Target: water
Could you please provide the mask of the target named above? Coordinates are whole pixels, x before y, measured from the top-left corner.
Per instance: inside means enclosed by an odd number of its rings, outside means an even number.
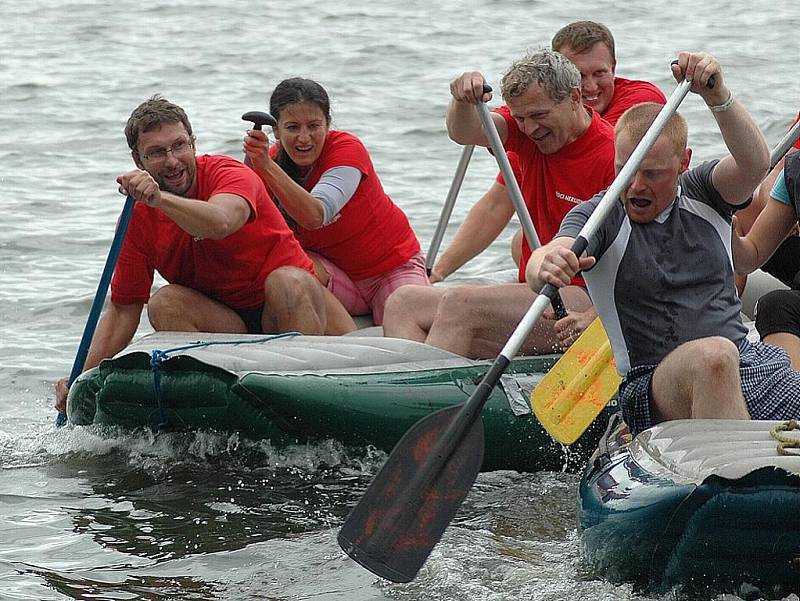
[[[582,571],[575,525],[576,476],[558,473],[482,475],[458,517],[414,584],[393,586],[379,581],[344,557],[335,542],[336,528],[384,459],[381,454],[328,443],[284,450],[221,433],[164,434],[52,427],[52,383],[70,368],[122,202],[113,178],[132,167],[121,130],[133,106],[157,91],[186,108],[193,123],[201,152],[240,154],[243,112],[265,108],[266,93],[283,77],[302,75],[320,80],[332,96],[335,125],[359,135],[370,150],[386,189],[408,214],[424,246],[428,244],[460,153],[443,131],[449,80],[465,69],[481,69],[496,87],[504,67],[527,48],[546,44],[557,27],[582,17],[606,22],[617,37],[619,75],[649,78],[670,93],[669,62],[681,49],[707,49],[721,58],[730,87],[747,105],[774,145],[798,108],[796,28],[800,11],[795,4],[680,0],[646,2],[429,1],[324,3],[305,0],[279,2],[34,0],[28,3],[0,2],[0,220],[0,599],[536,599],[642,599],[627,586],[615,586]],[[711,116],[692,96],[684,103],[695,161],[718,156],[723,148]],[[452,219],[455,227],[497,171],[489,155],[476,151]],[[462,277],[478,276],[508,267],[509,227],[498,244],[465,267]]]

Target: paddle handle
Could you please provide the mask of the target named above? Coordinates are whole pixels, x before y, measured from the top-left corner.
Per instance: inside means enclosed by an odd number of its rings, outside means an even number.
[[[770,171],[771,171],[800,137],[800,119],[794,125],[779,142],[770,155]]]
[[[519,186],[488,107],[485,102],[478,102],[477,110],[499,168],[505,181],[507,190],[523,230],[524,235],[532,250],[539,248],[541,243],[527,208]],[[557,292],[552,301],[553,308],[558,319],[568,316],[560,296]],[[488,93],[493,90],[488,84],[484,84],[484,92]]]
[[[261,111],[250,111],[242,115],[242,120],[253,122],[255,130],[262,130],[263,125],[277,126],[277,121],[271,114]]]
[[[526,206],[519,186],[510,164],[504,147],[487,105],[483,102],[478,102],[477,107],[478,113],[499,168],[505,180],[506,186],[525,235],[532,249],[540,248],[541,244]],[[485,94],[491,92],[492,88],[485,84],[484,89]]]
[[[110,283],[132,214],[135,201],[133,197],[128,195],[121,213],[118,222],[112,242],[83,332],[68,381],[68,387],[72,385],[76,378],[82,373],[88,352],[108,290]],[[56,421],[56,426],[60,427],[66,423],[67,417],[65,413],[59,412]]]
[[[474,145],[464,145],[455,173],[439,218],[437,226],[432,239],[426,259],[426,273],[430,276],[447,226],[451,217],[455,202],[461,188],[467,168],[471,159],[474,149]]]

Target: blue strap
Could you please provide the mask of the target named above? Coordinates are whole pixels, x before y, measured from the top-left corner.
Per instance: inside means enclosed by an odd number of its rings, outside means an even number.
[[[289,337],[293,337],[303,335],[299,332],[288,332],[263,338],[259,338],[254,340],[238,340],[220,341],[198,342],[165,350],[153,349],[151,352],[151,358],[150,365],[153,372],[154,382],[154,393],[158,405],[160,417],[159,430],[167,428],[170,424],[165,409],[161,392],[161,363],[168,358],[169,354],[181,351],[197,348],[224,345],[253,344],[267,342]]]

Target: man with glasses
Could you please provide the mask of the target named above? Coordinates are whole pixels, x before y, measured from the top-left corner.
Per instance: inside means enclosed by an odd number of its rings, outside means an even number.
[[[135,108],[124,129],[136,169],[116,178],[121,193],[130,195],[137,201],[111,284],[111,302],[101,318],[83,369],[90,368],[125,348],[137,330],[143,306],[148,305],[148,316],[154,330],[221,332],[234,334],[297,331],[307,334],[335,333],[327,327],[329,314],[332,324],[344,309],[316,279],[313,264],[299,245],[257,175],[240,161],[221,155],[195,155],[195,140],[190,122],[182,108],[156,95]],[[56,407],[63,411],[67,395],[66,378],[57,383]],[[168,282],[151,296],[154,270]]]

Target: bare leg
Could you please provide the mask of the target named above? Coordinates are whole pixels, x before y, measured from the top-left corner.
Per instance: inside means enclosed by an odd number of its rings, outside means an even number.
[[[426,343],[463,355],[478,358],[490,358],[497,355],[534,300],[536,294],[523,284],[507,284],[494,286],[448,288],[444,292],[427,338]],[[561,346],[554,330],[554,321],[542,317],[519,351],[526,354],[540,354],[561,351]],[[588,295],[581,288],[570,286],[561,290],[562,298],[568,310],[586,311],[591,305]]]
[[[338,299],[327,289],[323,287],[322,289],[325,298],[327,326],[325,331],[325,335],[341,335],[356,330],[357,327],[352,317]]]
[[[764,337],[763,340],[766,343],[783,348],[790,357],[791,367],[796,370],[800,371],[800,339],[797,335],[785,332],[778,332]]]
[[[384,335],[388,337],[393,337],[425,342],[437,311],[439,302],[445,293],[445,289],[427,286],[407,285],[395,290],[386,302],[383,321]]]
[[[283,266],[270,273],[265,282],[265,304],[262,316],[262,327],[265,332],[281,332],[296,331],[310,335],[321,335],[325,333],[327,322],[327,314],[326,299],[322,285],[311,273],[295,267]]]
[[[195,331],[229,333],[246,333],[246,326],[237,313],[225,305],[208,297],[196,290],[176,284],[169,284],[159,289],[150,299],[147,305],[148,315],[151,324],[156,331]]]
[[[656,369],[653,375],[652,388],[651,410],[654,423],[675,419],[698,418],[750,419],[742,391],[739,373],[739,351],[732,341],[721,337],[708,337],[684,343],[669,354]]]

